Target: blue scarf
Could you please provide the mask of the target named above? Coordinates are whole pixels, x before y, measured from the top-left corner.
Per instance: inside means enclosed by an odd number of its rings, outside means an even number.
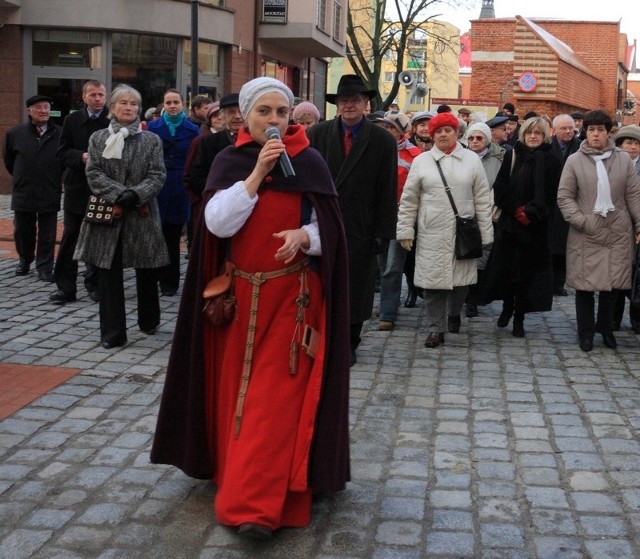
[[[177,128],[181,125],[186,117],[184,111],[182,111],[174,116],[172,116],[165,112],[163,116],[164,121],[168,127],[170,131],[171,136],[175,136]]]

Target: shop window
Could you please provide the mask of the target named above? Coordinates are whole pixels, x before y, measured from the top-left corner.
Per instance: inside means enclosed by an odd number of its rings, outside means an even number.
[[[103,64],[102,32],[60,30],[34,30],[32,45],[32,65],[43,67],[67,67],[101,69]]]
[[[219,46],[211,43],[198,42],[198,73],[203,76],[214,78],[218,78],[220,74],[219,67]],[[186,70],[187,74],[191,74],[191,40],[185,40],[183,44],[183,63]]]
[[[164,90],[176,86],[178,46],[178,39],[174,38],[148,35],[113,33],[112,38],[112,88],[121,82],[131,85],[141,93],[143,101],[143,108],[154,106],[162,102]]]

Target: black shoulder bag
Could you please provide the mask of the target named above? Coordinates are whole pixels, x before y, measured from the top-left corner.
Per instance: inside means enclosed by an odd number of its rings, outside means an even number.
[[[476,217],[466,218],[459,216],[457,209],[450,191],[450,189],[442,171],[439,161],[435,161],[455,216],[456,222],[455,253],[456,259],[460,260],[481,258],[482,254],[482,239],[478,223]]]

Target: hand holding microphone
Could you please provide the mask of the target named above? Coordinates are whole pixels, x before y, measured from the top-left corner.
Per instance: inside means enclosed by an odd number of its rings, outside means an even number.
[[[285,177],[295,176],[295,172],[286,151],[283,151],[279,157],[280,166],[283,173]],[[281,140],[280,132],[277,127],[273,126],[268,126],[265,132],[267,139],[274,139]]]

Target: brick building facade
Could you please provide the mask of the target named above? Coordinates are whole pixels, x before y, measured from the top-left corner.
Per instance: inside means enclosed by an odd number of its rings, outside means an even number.
[[[619,22],[595,22],[537,19],[533,20],[518,16],[514,18],[472,20],[471,24],[472,64],[473,69],[470,90],[470,98],[494,99],[499,108],[508,100],[514,104],[520,117],[530,111],[553,116],[560,113],[603,108],[619,121],[627,91],[627,77],[629,70],[626,65],[627,37],[620,33]]]

